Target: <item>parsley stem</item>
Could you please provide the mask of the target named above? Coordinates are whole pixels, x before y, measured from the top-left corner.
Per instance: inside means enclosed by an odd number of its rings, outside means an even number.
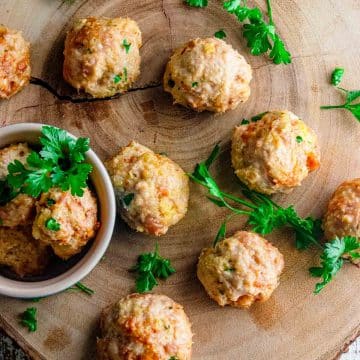
[[[325,106],[321,106],[320,109],[341,109],[345,108],[344,105],[329,105]]]
[[[223,197],[231,200],[235,202],[245,206],[252,209],[256,209],[257,207],[257,206],[250,203],[237,197],[226,193],[222,192],[220,193],[224,196]]]
[[[271,1],[269,0],[267,0],[267,8],[268,12],[269,22],[270,25],[274,25],[272,13]]]

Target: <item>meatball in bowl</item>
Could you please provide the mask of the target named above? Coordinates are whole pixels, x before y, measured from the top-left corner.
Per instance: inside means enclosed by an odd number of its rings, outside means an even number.
[[[234,109],[241,103],[246,101],[250,95],[250,82],[252,78],[252,71],[250,66],[242,55],[237,52],[233,47],[222,40],[215,38],[210,38],[202,39],[198,38],[190,41],[176,50],[170,59],[167,65],[163,80],[164,89],[173,96],[174,103],[180,104],[200,112],[201,111],[223,112]]]
[[[87,275],[101,259],[111,239],[115,218],[115,198],[110,179],[101,161],[89,147],[89,139],[75,137],[63,130],[45,125],[28,123],[7,126],[1,129],[0,144],[0,294],[21,298],[44,297],[67,289]]]

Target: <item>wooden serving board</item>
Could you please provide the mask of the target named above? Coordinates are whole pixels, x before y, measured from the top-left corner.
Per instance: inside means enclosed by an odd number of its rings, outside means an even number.
[[[343,102],[342,95],[329,85],[329,75],[335,66],[343,65],[346,69],[344,88],[360,88],[360,0],[273,0],[275,21],[293,56],[293,64],[286,66],[275,66],[265,56],[251,57],[240,32],[240,26],[236,19],[222,10],[220,1],[212,0],[206,9],[190,9],[180,0],[77,0],[71,4],[56,0],[1,0],[0,22],[23,31],[26,38],[32,42],[33,76],[42,80],[61,95],[78,99],[86,96],[76,94],[61,79],[62,48],[65,34],[75,18],[87,16],[130,16],[138,22],[143,34],[142,63],[141,77],[133,90],[115,100],[77,103],[60,100],[40,86],[31,85],[9,101],[0,102],[0,126],[22,122],[43,122],[62,127],[75,134],[90,137],[93,149],[104,160],[133,138],[159,152],[165,152],[187,171],[191,171],[195,163],[207,157],[216,142],[222,140],[223,152],[213,171],[224,189],[234,192],[238,191],[229,158],[229,140],[233,127],[244,118],[272,109],[289,109],[304,119],[318,134],[322,149],[322,167],[290,195],[275,197],[281,204],[295,204],[300,214],[321,216],[331,193],[342,180],[360,176],[360,126],[349,113],[342,111],[320,111],[319,105]],[[308,267],[316,264],[319,254],[314,251],[300,252],[294,249],[294,237],[291,232],[281,231],[268,236],[285,256],[286,266],[278,289],[267,303],[256,305],[248,311],[219,307],[209,299],[196,277],[195,271],[198,254],[203,247],[210,245],[226,212],[207,201],[202,190],[192,183],[189,211],[185,219],[158,240],[162,255],[171,259],[178,272],[154,290],[171,297],[183,305],[193,324],[194,338],[193,359],[204,360],[333,359],[360,331],[359,269],[347,265],[332,283],[318,296],[313,295],[315,280],[308,275]],[[155,239],[134,233],[118,219],[113,238],[105,258],[83,282],[97,292],[91,297],[81,293],[63,293],[37,302],[39,323],[37,332],[29,333],[18,325],[18,314],[34,303],[0,297],[0,325],[11,335],[36,359],[94,359],[96,335],[100,309],[134,290],[134,276],[127,270],[135,263],[138,253],[154,249]],[[171,99],[162,89],[161,80],[166,62],[173,49],[191,38],[211,36],[222,27],[226,32],[228,41],[244,55],[253,67],[252,95],[247,103],[224,115],[200,114],[172,104]],[[236,219],[230,226],[230,233],[243,227],[243,221]],[[248,1],[264,8],[265,0]]]

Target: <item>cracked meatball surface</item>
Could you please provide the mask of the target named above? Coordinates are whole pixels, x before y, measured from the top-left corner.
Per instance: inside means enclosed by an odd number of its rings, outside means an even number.
[[[203,249],[199,258],[197,270],[197,274],[200,281],[211,298],[217,302],[221,306],[229,305],[241,308],[248,308],[255,302],[263,302],[269,299],[273,292],[277,287],[279,283],[279,278],[284,266],[283,256],[276,247],[260,236],[254,233],[243,231],[238,231],[232,236],[218,243],[215,247]]]
[[[100,18],[91,17],[77,20],[67,35],[65,43],[63,73],[64,79],[75,88],[86,92],[97,98],[109,97],[119,93],[123,93],[130,87],[140,74],[140,58],[139,49],[142,45],[141,32],[136,22],[128,18]]]
[[[222,40],[214,38],[198,39],[190,41],[181,47],[177,49],[171,57],[167,65],[163,81],[165,91],[172,94],[174,102],[191,108],[197,111],[202,111],[206,110],[216,112],[224,112],[231,109],[235,109],[241,102],[245,102],[250,97],[250,88],[249,84],[252,78],[252,71],[250,66],[243,57],[233,47]]]
[[[36,199],[26,194],[20,194],[0,207],[0,226],[10,227],[21,226],[31,224],[34,218],[35,212],[35,205]],[[18,144],[13,144],[0,150],[0,180],[4,180],[8,174],[8,165],[16,160],[20,161],[22,164],[26,164],[26,159],[29,155],[31,150],[26,143],[20,143]]]
[[[167,157],[156,153],[144,146],[134,141],[127,146],[122,148],[118,154],[106,163],[107,168],[113,183],[119,202],[120,213],[123,219],[128,223],[130,227],[138,231],[157,236],[165,234],[168,230],[170,226],[174,225],[184,217],[187,211],[189,195],[189,182],[188,178],[180,166]]]
[[[302,181],[307,177],[309,173],[317,169],[320,165],[320,153],[317,136],[314,131],[290,111],[271,111],[262,115],[260,120],[246,124],[237,126],[234,131],[232,139],[232,165],[238,178],[251,189],[266,194],[271,194],[279,192],[290,192],[295,186],[300,186]]]
[[[65,260],[80,252],[90,239],[95,237],[99,224],[97,218],[97,201],[88,188],[85,188],[83,196],[74,196],[68,191],[63,191],[57,188],[51,188],[48,193],[43,193],[36,205],[36,217],[33,224],[32,234],[35,238],[43,243],[51,246],[57,256]],[[49,220],[58,224],[58,231],[49,225]]]
[[[14,95],[25,87],[29,82],[31,74],[30,59],[30,44],[26,41],[24,39],[20,31],[10,29],[0,24],[0,99],[7,99]]]
[[[180,360],[190,360],[191,356],[192,340],[191,324],[182,307],[167,296],[155,294],[131,294],[118,302],[114,305],[104,310],[101,317],[101,336],[97,342],[98,359],[105,360],[168,360],[172,358]]]
[[[327,240],[332,240],[338,237],[352,236],[360,239],[360,178],[349,180],[344,182],[336,189],[329,202],[323,221],[323,228]],[[355,261],[359,263],[359,260]]]
[[[37,275],[42,273],[48,263],[50,255],[48,248],[32,237],[31,232],[31,227],[22,227],[10,228],[0,227],[0,264],[7,266],[13,270],[17,274],[22,277],[26,275]]]

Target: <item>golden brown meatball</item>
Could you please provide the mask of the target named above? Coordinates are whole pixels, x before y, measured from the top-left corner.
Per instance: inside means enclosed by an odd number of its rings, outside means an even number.
[[[30,224],[33,220],[35,212],[35,199],[28,195],[24,194],[20,194],[4,205],[0,207],[0,226],[10,227],[21,226]],[[26,143],[20,143],[11,145],[0,150],[0,180],[4,180],[8,174],[8,170],[7,168],[10,163],[17,160],[24,164],[26,163],[26,159],[30,153],[30,149]]]
[[[191,325],[182,307],[166,296],[154,294],[132,294],[122,299],[114,305],[106,309],[103,313],[101,319],[101,338],[97,340],[98,359],[107,360],[167,360],[171,359],[184,360],[188,360],[191,358],[192,336]]]
[[[343,182],[336,190],[332,196],[329,202],[325,216],[324,215],[323,225],[325,236],[329,241],[339,237],[351,236],[360,239],[360,178],[355,179]]]
[[[16,160],[20,161],[23,164],[25,164],[27,158],[30,154],[31,150],[26,143],[21,143],[17,144],[13,144],[1,149],[0,150],[0,180],[4,180],[8,173],[8,165]]]
[[[47,265],[50,255],[47,247],[32,238],[31,233],[31,227],[26,227],[8,228],[0,227],[0,264],[10,267],[14,272],[20,276],[41,274]]]
[[[288,192],[301,183],[310,173],[318,168],[320,164],[320,152],[316,133],[290,111],[272,111],[264,114],[259,121],[235,127],[232,139],[232,164],[236,174],[249,188],[265,194],[272,194],[278,192]]]
[[[30,44],[24,40],[21,32],[9,29],[1,24],[0,26],[0,99],[8,99],[26,86],[29,82],[31,73],[30,62]]]
[[[80,252],[82,248],[88,241],[94,237],[99,226],[97,218],[97,203],[96,199],[88,188],[85,189],[82,197],[74,196],[68,191],[63,191],[57,188],[53,188],[48,192],[42,194],[36,206],[36,217],[33,224],[32,233],[35,239],[39,240],[43,243],[51,246],[57,256],[65,260]]]
[[[136,22],[128,18],[100,18],[88,17],[90,18],[80,19],[76,21],[72,29],[68,32],[65,43],[63,73],[64,79],[74,87],[79,90],[81,89],[97,98],[109,97],[126,91],[138,77],[140,72],[140,58],[139,49],[142,44],[141,33]]]
[[[199,279],[209,295],[213,299],[221,306],[229,305],[241,308],[248,308],[255,302],[262,302],[267,301],[279,283],[279,278],[284,266],[284,262],[283,257],[279,250],[263,238],[254,233],[243,231],[239,231],[232,236],[218,243],[215,247],[203,249],[199,258],[197,273]]]
[[[189,42],[176,50],[168,62],[164,76],[164,90],[172,94],[175,103],[178,103],[191,108],[197,111],[202,111],[206,110],[216,112],[224,112],[231,109],[235,109],[241,102],[245,102],[250,97],[250,89],[249,84],[252,78],[252,71],[250,66],[243,57],[230,45],[221,40],[214,38],[198,39],[189,41]]]
[[[133,141],[128,146],[121,148],[119,154],[107,162],[106,165],[112,180],[116,193],[121,200],[120,207],[120,212],[123,219],[134,229],[138,231],[157,236],[165,234],[170,226],[174,225],[184,217],[187,211],[189,195],[189,183],[188,178],[182,169],[177,164],[167,157],[155,153],[146,147]]]

